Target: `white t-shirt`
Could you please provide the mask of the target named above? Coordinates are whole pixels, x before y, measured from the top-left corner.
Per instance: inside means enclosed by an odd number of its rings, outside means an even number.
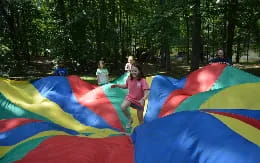
[[[101,85],[108,83],[108,74],[109,74],[107,69],[103,68],[103,69],[98,68],[96,72],[96,76],[98,77],[98,84]]]
[[[131,70],[132,64],[128,63],[126,63],[125,67],[125,71],[130,71]]]

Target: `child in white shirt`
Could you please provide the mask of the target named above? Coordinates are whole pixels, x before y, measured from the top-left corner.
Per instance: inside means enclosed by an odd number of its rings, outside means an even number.
[[[102,60],[100,60],[98,66],[96,73],[98,84],[98,85],[102,85],[107,84],[109,80],[109,76],[108,76],[109,74],[107,68],[105,68],[104,61]]]
[[[125,71],[128,72],[131,70],[132,65],[134,62],[134,60],[133,56],[129,56],[128,59],[128,63],[126,63],[125,67]]]

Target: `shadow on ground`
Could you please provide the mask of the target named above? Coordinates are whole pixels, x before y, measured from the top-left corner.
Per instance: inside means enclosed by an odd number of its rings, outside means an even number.
[[[26,65],[25,64],[24,71],[26,72],[21,75],[17,76],[10,76],[6,75],[6,76],[1,75],[2,77],[11,79],[16,80],[33,80],[52,75],[55,66],[53,61],[47,58],[42,57],[42,58],[35,59],[31,60],[30,64]],[[190,69],[189,65],[183,63],[177,62],[172,62],[170,66],[169,71],[166,71],[166,69],[161,67],[157,64],[153,64],[149,63],[143,64],[143,70],[145,75],[148,76],[154,76],[159,74],[162,75],[169,76],[178,79],[184,77],[190,73]],[[240,69],[260,77],[260,63],[245,63],[241,64],[234,64],[233,66]],[[81,72],[77,72],[69,75],[76,75],[80,76],[83,80],[87,81],[93,84],[97,84],[96,78],[95,74],[89,74],[83,75],[85,74]],[[113,74],[113,73],[109,75],[111,79],[112,80],[120,76],[121,75],[117,73]],[[109,72],[110,72],[114,72],[110,70]]]

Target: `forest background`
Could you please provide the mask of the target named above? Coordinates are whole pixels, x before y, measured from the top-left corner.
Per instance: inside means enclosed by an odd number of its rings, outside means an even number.
[[[259,0],[143,0],[0,0],[0,77],[19,79],[33,79],[51,75],[58,61],[63,61],[71,74],[78,75],[87,80],[93,80],[87,77],[94,77],[98,60],[104,59],[112,77],[118,76],[124,72],[124,65],[127,61],[127,56],[132,55],[143,65],[147,75],[162,74],[170,75],[176,78],[182,77],[208,63],[208,59],[215,57],[216,49],[220,47],[224,48],[226,56],[233,59],[234,66],[260,76],[260,7]]]

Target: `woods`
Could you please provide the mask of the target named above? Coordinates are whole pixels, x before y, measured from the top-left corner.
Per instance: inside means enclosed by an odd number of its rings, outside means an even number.
[[[18,75],[25,72],[24,66],[31,62],[32,58],[43,57],[65,61],[70,67],[70,69],[76,72],[86,72],[90,73],[95,71],[99,59],[104,59],[111,70],[119,70],[126,61],[126,56],[133,55],[141,62],[147,62],[157,64],[169,72],[171,68],[171,56],[180,49],[187,59],[187,63],[193,70],[197,69],[204,60],[214,56],[216,49],[220,47],[224,48],[226,53],[227,57],[231,58],[235,54],[238,62],[241,55],[248,55],[248,50],[252,49],[259,54],[260,44],[259,30],[260,26],[259,0],[229,0],[223,1],[207,0],[203,1],[195,0],[158,0],[156,1],[150,0],[38,0],[0,0],[0,57],[1,71],[13,75]]]

